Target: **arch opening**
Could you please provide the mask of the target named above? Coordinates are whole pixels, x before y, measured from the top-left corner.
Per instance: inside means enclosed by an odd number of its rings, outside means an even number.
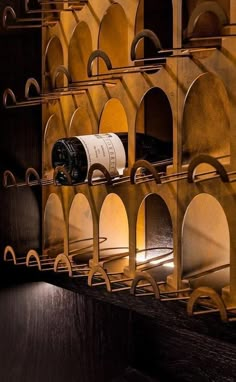
[[[148,151],[146,157],[141,158],[136,146],[135,160],[141,159],[145,159],[151,162],[155,162],[173,158],[173,117],[170,103],[166,94],[162,89],[155,87],[147,91],[142,100],[137,112],[136,121],[136,134],[144,133],[144,134],[155,138],[156,142],[153,147],[153,149]],[[166,165],[160,167],[161,172],[166,169]],[[136,135],[136,141],[139,137]]]
[[[49,117],[49,118],[46,124],[44,132],[43,141],[43,176],[48,179],[52,179],[53,177],[53,171],[51,156],[53,146],[57,140],[66,136],[65,127],[64,127],[62,119],[57,116],[59,115],[53,114]]]
[[[226,4],[220,4],[215,1],[210,1],[198,2],[195,0],[190,2],[183,0],[182,11],[182,19],[183,41],[186,43],[191,42],[189,43],[194,44],[194,40],[196,39],[195,43],[199,45],[198,40],[204,38],[220,37],[222,35],[222,31],[224,27],[228,22],[228,18],[226,13],[227,9]],[[201,45],[204,44],[208,45],[211,44],[215,45],[215,42],[201,40]]]
[[[183,126],[182,157],[182,162],[187,163],[196,156],[204,153],[220,159],[224,163],[228,163],[230,159],[230,113],[229,98],[223,82],[214,74],[206,72],[197,77],[192,83],[186,95],[184,104],[182,126]]]
[[[162,281],[166,279],[167,276],[173,272],[173,231],[172,222],[169,210],[164,200],[159,195],[151,194],[145,198],[140,206],[138,213],[136,229],[136,265],[138,269],[143,270],[147,269],[152,276],[158,281]]]
[[[74,197],[70,210],[69,217],[69,244],[68,242],[69,257],[76,262],[87,262],[92,258],[93,254],[94,243],[93,236],[93,221],[91,209],[88,200],[83,194],[79,193]]]
[[[129,229],[127,213],[124,205],[122,201],[118,195],[111,193],[106,197],[104,201],[100,212],[99,227],[99,236],[105,239],[99,246],[100,260],[106,261],[107,260],[114,257],[114,261],[108,262],[105,268],[109,271],[123,271],[124,267],[128,265],[129,245]],[[112,224],[107,224],[108,220]]]
[[[83,20],[76,25],[69,43],[68,54],[68,68],[73,82],[76,81],[82,81],[88,79],[87,72],[87,63],[92,51],[92,39],[91,32],[88,25]]]
[[[106,13],[101,21],[100,26],[98,41],[98,48],[106,53],[110,60],[112,64],[112,68],[116,68],[128,65],[128,59],[129,61],[128,52],[128,20],[125,13],[124,9],[118,4],[114,2],[108,9]],[[107,68],[102,60],[97,60],[97,65],[98,73],[107,73]],[[109,38],[106,37],[109,35]]]
[[[135,23],[135,35],[144,29],[148,29],[154,32],[160,41],[161,45],[164,49],[171,49],[173,46],[173,17],[172,0],[158,1],[152,1],[140,0],[137,10],[136,18]],[[152,57],[157,57],[157,52],[154,46],[150,40],[146,39],[141,42],[137,48],[137,58],[143,57],[148,58]],[[160,53],[158,57],[161,57]]]
[[[43,251],[44,255],[48,255],[50,257],[56,257],[59,253],[64,252],[65,225],[64,216],[63,210],[61,202],[59,198],[56,194],[52,193],[49,197],[46,204],[44,212],[44,216],[43,220],[44,226]]]
[[[192,288],[196,288],[202,286],[210,287],[220,292],[222,288],[229,284],[230,242],[229,228],[225,213],[219,202],[211,195],[203,193],[194,197],[187,209],[184,217],[182,231],[182,278],[189,280]]]
[[[52,90],[53,88],[53,79],[55,70],[59,67],[64,64],[63,48],[60,39],[56,36],[54,36],[49,40],[45,50],[45,60],[44,64],[45,68],[45,84],[44,88],[48,90]],[[63,79],[59,77],[58,82],[57,81],[58,86],[63,86]]]

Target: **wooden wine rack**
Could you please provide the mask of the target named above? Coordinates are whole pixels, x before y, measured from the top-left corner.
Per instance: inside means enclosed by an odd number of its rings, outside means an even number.
[[[33,247],[20,259],[14,251],[14,247],[7,242],[4,253],[4,259],[31,266],[36,266],[42,271],[68,272],[69,277],[85,277],[91,287],[104,285],[109,292],[127,291],[138,296],[154,294],[160,300],[188,299],[187,309],[189,314],[203,314],[218,311],[223,322],[236,320],[236,241],[235,237],[236,153],[235,135],[236,107],[236,59],[235,36],[236,8],[233,1],[179,1],[109,0],[67,1],[59,3],[54,1],[42,4],[42,84],[30,77],[25,85],[25,99],[20,102],[12,89],[6,89],[3,96],[4,107],[9,108],[42,104],[42,178],[31,166],[26,170],[24,185],[42,187],[42,249],[39,254]],[[128,168],[120,179],[111,179],[105,172],[102,181],[94,181],[92,168],[87,183],[71,186],[61,186],[56,183],[50,157],[53,143],[59,138],[77,135],[128,131],[129,139]],[[173,143],[173,163],[159,174],[150,163],[135,161],[135,132],[143,132]],[[8,7],[4,15],[5,28],[22,26]],[[4,174],[4,184],[6,188],[19,185],[11,171],[7,169]],[[145,167],[149,175],[140,174],[139,169]],[[26,2],[26,11],[30,12],[30,1]]]

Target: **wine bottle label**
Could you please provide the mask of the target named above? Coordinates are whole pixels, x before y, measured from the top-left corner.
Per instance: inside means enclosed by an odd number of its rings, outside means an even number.
[[[103,165],[109,172],[113,176],[117,176],[122,175],[125,167],[126,160],[126,156],[123,144],[119,137],[114,133],[106,133],[102,134],[88,135],[78,136],[75,137],[80,140],[84,147],[87,156],[88,166],[88,171],[92,164],[99,163]],[[101,172],[98,170],[93,173],[95,178],[101,176]]]

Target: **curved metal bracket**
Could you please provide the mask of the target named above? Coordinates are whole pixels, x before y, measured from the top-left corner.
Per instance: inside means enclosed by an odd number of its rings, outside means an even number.
[[[3,177],[3,185],[6,189],[7,188],[11,186],[17,186],[17,183],[14,175],[10,170],[6,170],[5,172],[4,170]],[[13,182],[11,183],[8,182],[9,179]]]
[[[57,79],[60,74],[64,74],[68,82],[68,84],[70,84],[72,83],[72,79],[71,75],[69,71],[64,65],[59,65],[55,70],[52,77],[52,81],[53,89],[56,89],[57,87]]]
[[[135,179],[137,170],[140,168],[143,168],[149,171],[153,176],[157,184],[161,184],[161,181],[160,176],[157,171],[150,162],[149,162],[145,160],[137,160],[134,164],[131,170],[130,178],[131,184],[136,184],[136,180]]]
[[[7,107],[11,106],[8,104],[9,98],[10,98],[12,102],[13,105],[16,105],[17,101],[16,102],[16,97],[13,91],[9,88],[5,89],[5,90],[3,94],[3,106],[7,108]]]
[[[69,0],[45,0],[43,1],[43,5],[49,6],[62,5],[67,4],[69,8],[65,8],[63,7],[60,9],[42,9],[42,2],[41,0],[37,0],[39,8],[37,9],[30,9],[29,5],[30,1],[31,0],[25,0],[25,11],[28,13],[56,13],[54,12],[59,13],[63,11],[70,11],[70,12],[74,10],[78,11],[82,10],[85,5],[86,3],[87,5],[88,0],[73,1]],[[54,3],[59,3],[57,4]]]
[[[16,97],[13,91],[9,88],[5,89],[3,96],[3,104],[5,108],[11,108],[31,106],[36,106],[45,103],[54,102],[59,100],[61,95],[62,96],[85,93],[85,89],[79,89],[70,88],[69,90],[57,91],[42,94],[40,88],[39,84],[35,78],[29,78],[26,82],[24,95],[25,97],[23,101],[17,102]],[[53,82],[56,87],[56,81],[59,74],[62,73],[66,75],[68,82],[72,82],[70,74],[66,68],[61,66],[56,69],[54,76]],[[30,96],[30,91],[31,87],[35,89],[37,94],[36,96]],[[9,101],[10,98],[11,104]]]
[[[144,29],[135,36],[132,42],[131,47],[130,56],[131,54],[131,59],[132,61],[136,60],[136,49],[139,42],[142,38],[147,38],[152,41],[154,45],[157,50],[158,51],[162,49],[162,47],[159,39],[153,31],[148,29]]]
[[[56,258],[54,264],[54,272],[58,272],[58,267],[59,263],[63,263],[68,269],[69,276],[72,277],[73,275],[71,261],[70,263],[69,257],[64,254],[59,254]]]
[[[108,292],[112,292],[111,284],[107,274],[105,270],[99,265],[95,265],[97,266],[93,266],[89,272],[88,277],[88,284],[89,286],[93,286],[92,279],[93,281],[93,277],[96,273],[100,273],[104,279],[105,281],[106,287]]]
[[[210,165],[215,168],[220,177],[223,182],[229,182],[229,178],[227,173],[223,165],[215,158],[209,155],[205,154],[201,154],[193,159],[190,163],[188,169],[188,173],[187,178],[189,183],[193,183],[195,181],[194,176],[195,171],[197,166],[200,164],[205,163]]]
[[[228,320],[227,310],[223,301],[219,294],[213,289],[209,287],[200,287],[196,289],[195,289],[192,294],[191,294],[187,304],[187,312],[191,317],[195,314],[199,314],[218,312],[219,310],[220,316],[222,321],[227,322]],[[197,302],[201,297],[207,297],[211,299],[214,302],[218,309],[212,309],[199,311],[198,313],[194,312],[194,307]]]
[[[8,29],[10,27],[7,24],[7,22],[10,15],[14,22],[15,20],[16,22],[17,17],[16,19],[16,14],[14,10],[11,6],[6,6],[3,11],[2,20],[2,24],[4,29]]]
[[[25,98],[27,99],[31,98],[29,94],[31,88],[34,88],[36,91],[37,95],[40,95],[41,92],[40,87],[36,79],[34,78],[31,78],[27,79],[25,86]]]
[[[3,254],[4,261],[8,261],[8,255],[10,254],[12,258],[14,265],[18,264],[17,263],[16,256],[14,250],[11,246],[9,246],[9,245],[5,247],[4,252],[4,256]]]
[[[221,6],[215,1],[207,1],[199,3],[195,8],[190,16],[187,27],[187,38],[191,38],[192,34],[193,36],[194,29],[198,20],[201,15],[207,12],[210,12],[215,14],[219,20],[221,25],[223,25],[227,24],[227,18],[225,13]]]
[[[56,25],[54,24],[59,20],[45,20],[42,18],[37,17],[31,18],[17,18],[14,9],[10,6],[6,6],[3,11],[2,18],[2,24],[3,28],[7,30],[12,29],[23,29],[36,28],[40,28],[52,25]],[[8,23],[10,16],[14,22],[14,24],[10,24],[8,25],[7,21]]]
[[[107,184],[112,184],[112,178],[108,170],[102,164],[98,163],[95,163],[91,165],[88,172],[88,182],[89,186],[93,186],[94,184],[92,179],[94,171],[98,170],[102,172],[107,182]]]
[[[34,263],[33,266],[30,262],[31,258],[34,258],[35,259],[38,266],[38,269],[41,271],[42,270],[41,263],[38,253],[34,250],[32,249],[28,251],[26,258],[26,265],[27,267],[34,266]]]
[[[40,90],[39,86],[36,80],[32,79],[30,79],[26,82],[25,89],[25,94],[26,100],[20,101],[18,102],[14,93],[10,88],[8,88],[4,91],[3,96],[3,106],[6,108],[13,108],[31,106],[35,106],[40,104],[44,102],[43,98],[41,97],[30,97],[29,94],[30,87],[33,85],[36,89],[38,94],[39,94]],[[11,102],[9,102],[9,99],[11,99]],[[47,99],[46,102],[48,102]]]
[[[47,2],[45,1],[43,1],[43,4],[41,0],[37,0],[38,6],[38,8],[34,9],[30,8],[30,0],[25,0],[24,3],[24,8],[26,13],[31,14],[36,14],[41,13],[39,14],[46,13],[44,14],[50,13],[61,12],[61,9],[60,11],[56,9],[44,9],[41,5],[47,5]],[[53,4],[54,6],[55,1],[48,1],[48,6],[49,5]],[[56,0],[59,4],[63,4],[63,1],[61,0]]]
[[[145,272],[137,272],[134,278],[131,286],[130,293],[133,295],[135,295],[136,289],[137,286],[140,281],[147,281],[152,286],[153,292],[156,298],[160,300],[160,292],[157,284],[153,277],[148,273],[144,271]]]
[[[94,51],[93,51],[90,56],[88,60],[87,67],[87,73],[88,77],[92,77],[93,76],[92,71],[92,67],[94,60],[100,57],[101,58],[102,58],[105,63],[108,70],[111,70],[112,68],[112,64],[109,57],[108,56],[104,51],[98,49]]]
[[[41,180],[39,175],[37,171],[33,168],[29,168],[26,170],[25,177],[25,181],[28,186],[29,186],[33,183],[30,180],[30,176],[33,175],[37,181],[39,185],[40,183],[41,185]]]
[[[24,7],[26,12],[30,12],[31,10],[29,6],[30,0],[25,0],[24,3]]]

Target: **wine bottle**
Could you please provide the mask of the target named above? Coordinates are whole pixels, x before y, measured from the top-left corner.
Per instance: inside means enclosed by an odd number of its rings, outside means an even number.
[[[91,165],[95,163],[100,163],[106,168],[113,177],[119,176],[123,175],[123,170],[127,167],[128,149],[128,133],[104,133],[102,134],[86,135],[76,136],[68,138],[63,138],[56,141],[52,149],[52,165],[54,169],[59,166],[64,167],[71,177],[72,184],[84,182],[87,180],[88,171]],[[171,159],[172,155],[172,143],[162,141],[154,137],[140,133],[136,133],[136,160],[140,159],[144,159],[152,163],[157,163]],[[63,171],[57,173],[56,181],[60,184],[64,185],[68,184],[68,180]],[[94,173],[94,177],[101,177],[101,173],[99,170]]]

